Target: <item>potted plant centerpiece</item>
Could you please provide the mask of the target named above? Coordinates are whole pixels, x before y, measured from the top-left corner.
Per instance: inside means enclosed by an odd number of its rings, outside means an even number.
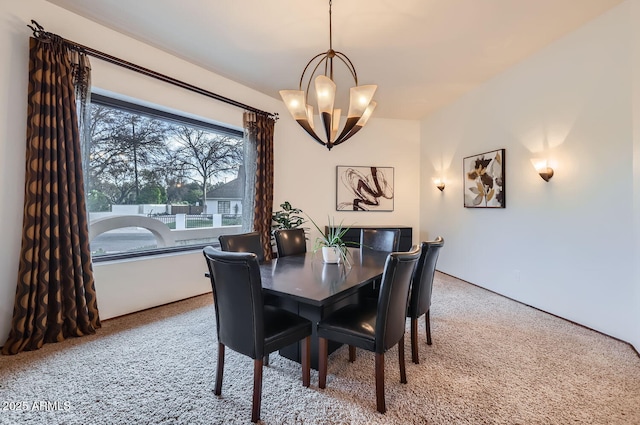
[[[337,226],[334,221],[330,216],[328,222],[328,232],[323,232],[310,216],[309,219],[320,233],[321,236],[317,237],[315,243],[314,252],[322,249],[323,259],[324,263],[337,263],[341,262],[349,266],[347,245],[357,246],[359,244],[352,242],[347,242],[343,241],[343,237],[349,229],[349,227],[344,227],[342,221]]]

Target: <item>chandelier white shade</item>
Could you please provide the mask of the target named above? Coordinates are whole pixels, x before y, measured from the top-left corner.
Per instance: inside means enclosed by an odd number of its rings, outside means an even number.
[[[378,85],[368,85],[358,86],[357,74],[355,68],[347,56],[340,52],[333,50],[332,46],[331,1],[329,1],[330,43],[329,50],[316,55],[308,62],[301,76],[298,90],[281,90],[280,94],[285,104],[292,116],[300,126],[319,143],[325,146],[329,149],[347,140],[364,127],[376,106],[376,102],[372,100]],[[334,81],[333,64],[335,58],[339,59],[346,67],[354,80],[355,86],[350,88],[349,99],[349,107],[344,125],[340,132],[340,128],[342,109],[334,108],[337,88]],[[321,124],[324,129],[324,140],[316,133],[314,121],[314,107],[308,104],[308,100],[312,79],[314,84],[317,109]],[[324,71],[316,76],[319,70]],[[306,84],[306,91],[302,89]]]

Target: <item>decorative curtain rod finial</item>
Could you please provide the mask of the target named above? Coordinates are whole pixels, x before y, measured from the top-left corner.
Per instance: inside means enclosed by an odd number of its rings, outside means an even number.
[[[34,37],[39,38],[43,35],[48,34],[41,25],[34,20],[31,20],[32,25],[27,25],[27,27],[31,29],[33,32]]]

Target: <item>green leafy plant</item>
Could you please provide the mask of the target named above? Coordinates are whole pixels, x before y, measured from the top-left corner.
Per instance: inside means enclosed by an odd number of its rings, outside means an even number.
[[[276,224],[273,224],[273,230],[280,229],[291,229],[299,227],[307,221],[302,216],[298,215],[304,212],[301,209],[292,207],[292,205],[287,201],[283,202],[285,203],[280,204],[281,210],[273,212],[272,217],[272,221]]]
[[[345,264],[349,264],[348,257],[349,253],[346,246],[358,246],[358,243],[348,241],[347,243],[342,239],[350,228],[344,226],[342,221],[336,225],[335,220],[328,216],[328,231],[324,232],[314,221],[310,216],[309,219],[317,230],[319,231],[321,236],[316,238],[314,248],[314,252],[315,252],[323,247],[332,247],[337,248],[340,258]]]

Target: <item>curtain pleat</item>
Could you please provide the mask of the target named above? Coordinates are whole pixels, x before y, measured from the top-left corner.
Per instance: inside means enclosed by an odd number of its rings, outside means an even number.
[[[261,114],[253,112],[245,112],[243,116],[243,123],[245,131],[245,146],[249,147],[255,157],[247,159],[245,154],[245,160],[247,175],[251,175],[249,167],[255,166],[255,186],[253,194],[253,231],[259,232],[261,236],[265,260],[270,260],[272,256],[271,239],[273,196],[273,184],[274,176],[273,163],[274,147],[273,143],[275,122],[274,118],[266,114]]]
[[[89,245],[88,224],[81,159],[82,153],[78,111],[76,100],[80,100],[82,117],[86,116],[86,105],[82,102],[88,100],[90,68],[86,56],[77,52],[70,52],[56,35],[45,39],[30,38],[29,84],[28,103],[26,163],[23,233],[13,317],[9,337],[2,349],[2,354],[12,354],[40,348],[44,343],[61,341],[68,337],[93,334],[100,325]]]

